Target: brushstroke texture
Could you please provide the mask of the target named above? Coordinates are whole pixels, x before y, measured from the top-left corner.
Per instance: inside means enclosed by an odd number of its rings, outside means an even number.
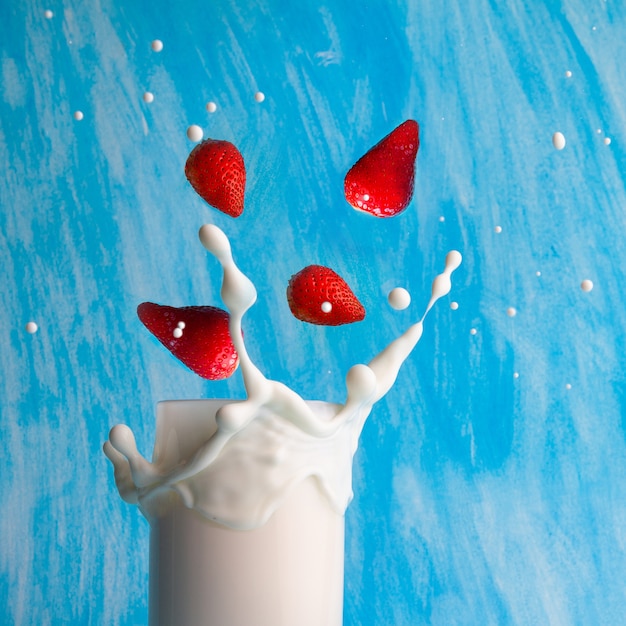
[[[154,438],[154,403],[161,399],[242,396],[239,378],[213,384],[196,379],[152,341],[135,317],[135,306],[146,299],[181,306],[219,303],[219,269],[197,242],[197,227],[212,221],[229,233],[237,262],[259,287],[259,300],[246,319],[246,344],[265,373],[308,397],[340,402],[346,367],[357,361],[366,362],[404,328],[429,297],[430,280],[452,247],[465,256],[450,297],[461,305],[456,312],[441,303],[431,312],[419,349],[404,366],[397,384],[366,425],[355,464],[355,499],[347,514],[345,624],[499,624],[619,624],[626,609],[626,442],[626,311],[623,307],[626,99],[621,60],[626,57],[626,15],[618,2],[524,2],[407,0],[364,4],[261,2],[116,3],[111,0],[67,1],[46,20],[42,3],[29,0],[0,4],[0,265],[3,269],[0,425],[0,619],[1,623],[131,625],[147,622],[148,526],[136,510],[120,502],[100,447],[113,423],[130,423],[145,454]],[[342,178],[357,157],[409,116],[419,120],[422,132],[413,205],[400,218],[376,223],[345,205]],[[249,171],[246,213],[236,222],[207,208],[186,183],[182,169],[190,148],[184,129],[195,122],[209,135],[237,143]],[[364,323],[343,329],[305,327],[291,317],[283,294],[289,277],[310,262],[330,265],[352,285],[369,312]],[[416,306],[394,313],[386,304],[387,286],[408,287]],[[567,137],[566,149],[555,152],[550,139],[557,129]],[[23,328],[29,319],[40,325],[32,337]],[[596,285],[589,294],[578,287],[585,277]],[[155,37],[165,42],[160,54],[149,49]],[[219,105],[214,115],[204,109],[210,99]],[[143,91],[154,92],[154,103],[142,102]],[[267,95],[262,105],[253,100],[258,89]]]

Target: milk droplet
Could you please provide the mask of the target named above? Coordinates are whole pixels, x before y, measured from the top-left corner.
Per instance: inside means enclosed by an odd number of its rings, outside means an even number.
[[[477,333],[477,329],[475,328],[471,328],[470,330],[470,334],[472,335],[476,335]]]
[[[388,297],[388,301],[391,307],[396,310],[402,310],[407,309],[411,302],[411,297],[409,292],[405,289],[401,287],[396,287],[389,292]]]
[[[264,101],[265,100],[265,96],[263,92],[262,92],[259,91],[255,93],[254,98],[257,103],[260,103]]]
[[[45,10],[44,14],[45,18],[50,19],[52,18],[54,14],[53,13],[51,10]]]
[[[564,135],[560,132],[556,132],[553,134],[552,141],[553,145],[555,149],[560,150],[564,149],[566,142]]]
[[[451,275],[460,265],[462,261],[462,256],[457,250],[452,250],[446,255],[445,262],[444,272],[436,276],[432,283],[431,292],[431,297],[424,314],[423,319],[438,299],[448,294],[451,288]]]
[[[217,106],[215,102],[214,102],[211,101],[206,104],[206,109],[209,113],[213,113],[217,110]]]
[[[500,234],[502,231],[502,227],[498,225],[498,226],[495,227],[494,230],[495,233]]]
[[[350,368],[346,376],[346,385],[350,395],[358,399],[367,399],[376,391],[377,380],[375,374],[368,366],[361,364],[357,364]]]
[[[439,222],[443,223],[444,221],[445,223],[445,218],[444,216],[440,216],[439,218]]]
[[[128,426],[122,424],[118,424],[111,429],[109,435],[109,440],[114,448],[130,459],[138,455],[135,438],[131,430]]]
[[[518,372],[514,372],[513,375],[513,376],[515,379],[519,378],[519,374]]]
[[[454,301],[450,303],[450,308],[453,310],[458,310],[459,306],[458,302]]]
[[[187,326],[186,325],[184,321],[179,321],[177,325],[178,328],[183,329]]]
[[[542,271],[536,271],[536,273],[535,273],[537,277],[540,277],[542,273],[540,272]]]
[[[569,383],[568,382],[565,386],[565,387],[567,390],[571,390],[572,389],[572,385]]]
[[[204,248],[218,258],[229,255],[231,251],[230,243],[223,231],[213,224],[204,224],[199,231],[199,238]]]
[[[364,194],[363,197],[363,201],[365,202],[369,201],[370,197],[369,194]]]
[[[151,42],[151,49],[155,52],[161,52],[163,49],[163,43],[160,39],[156,39]]]
[[[74,112],[73,116],[75,120],[80,121],[84,118],[84,115],[82,111],[78,110]]]
[[[506,312],[509,317],[515,317],[517,313],[517,310],[513,307],[509,307]]]
[[[321,304],[321,308],[322,312],[326,313],[330,313],[332,310],[332,305],[330,302],[326,301]]]
[[[585,292],[589,292],[593,289],[594,285],[592,281],[588,279],[586,279],[581,282],[581,289]]]
[[[611,139],[608,137],[607,136],[604,140],[604,144],[607,145],[607,146],[611,144]]]
[[[199,126],[194,124],[189,126],[186,131],[188,139],[194,142],[198,142],[202,140],[203,136],[203,129]]]
[[[178,327],[173,330],[173,337],[177,339],[182,337],[183,335],[183,330],[179,327]]]
[[[36,333],[38,330],[38,326],[35,322],[31,321],[29,321],[25,326],[25,331],[26,329],[27,333],[32,334]]]
[[[571,78],[572,76],[572,72],[569,70],[568,69],[565,73],[565,77],[567,78]]]
[[[154,100],[154,96],[152,92],[146,91],[143,95],[143,101],[146,103],[152,103]]]
[[[461,253],[455,250],[451,250],[446,256],[445,261],[445,269],[448,274],[454,271],[461,265],[462,261],[462,257]]]

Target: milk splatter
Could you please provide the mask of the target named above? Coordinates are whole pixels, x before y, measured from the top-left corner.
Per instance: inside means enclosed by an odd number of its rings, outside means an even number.
[[[203,132],[202,128],[198,125],[193,124],[188,127],[186,133],[189,140],[196,143],[201,141],[203,137]]]
[[[396,287],[389,292],[388,296],[388,300],[389,304],[393,309],[398,310],[402,310],[407,309],[411,302],[411,297],[409,292],[405,289],[401,287]]]
[[[295,487],[308,477],[314,477],[335,511],[342,515],[352,498],[352,461],[363,425],[372,408],[392,387],[402,364],[422,337],[424,318],[437,300],[451,292],[451,273],[461,264],[461,253],[452,250],[446,257],[444,271],[433,280],[430,300],[422,317],[367,364],[353,365],[346,375],[346,401],[342,404],[306,401],[284,384],[266,378],[248,355],[241,330],[243,316],[256,301],[257,293],[253,284],[234,263],[229,239],[217,226],[204,225],[199,232],[201,243],[221,264],[223,272],[221,297],[230,314],[230,334],[238,354],[247,397],[238,401],[215,401],[216,405],[197,428],[198,443],[189,457],[179,454],[180,443],[175,429],[165,432],[158,429],[152,464],[138,452],[133,433],[126,425],[112,427],[103,451],[114,464],[116,483],[122,499],[139,504],[146,517],[153,518],[168,510],[174,496],[206,517],[231,528],[250,529],[263,525]]]
[[[555,149],[560,151],[564,149],[566,144],[566,140],[562,132],[555,132],[552,138],[552,142]]]

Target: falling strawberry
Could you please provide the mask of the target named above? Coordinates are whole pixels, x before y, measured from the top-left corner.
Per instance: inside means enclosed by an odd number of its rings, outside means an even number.
[[[360,321],[365,317],[365,309],[345,281],[335,272],[331,269],[320,265],[309,265],[290,278],[287,290],[287,300],[292,313],[297,319],[314,324],[334,326]]]
[[[347,174],[344,181],[344,192],[347,202],[356,209],[380,217],[391,217],[403,211],[411,201],[414,189],[415,161],[419,146],[419,126],[415,120],[407,120],[385,137],[354,164]]]
[[[193,371],[203,378],[214,380],[224,379],[232,375],[238,364],[238,356],[231,339],[229,331],[229,314],[224,310],[210,306],[190,306],[179,308],[144,302],[137,307],[138,317],[150,332],[175,356]]]
[[[230,142],[223,140],[208,139],[198,144],[191,152],[185,166],[185,174],[195,191],[209,204],[221,211],[233,217],[238,217],[243,211],[246,174],[243,158],[238,149]]]

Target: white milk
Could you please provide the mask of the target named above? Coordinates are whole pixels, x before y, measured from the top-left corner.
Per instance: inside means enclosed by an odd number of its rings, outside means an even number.
[[[227,236],[213,224],[200,228],[201,243],[220,261],[224,274],[221,297],[230,314],[230,333],[239,357],[247,398],[240,401],[209,400],[164,402],[158,405],[156,440],[152,463],[139,454],[131,430],[123,425],[114,426],[103,449],[114,465],[116,483],[123,500],[138,504],[151,523],[151,626],[191,626],[196,624],[222,626],[333,626],[341,624],[343,573],[343,515],[352,497],[352,461],[364,423],[374,404],[390,390],[401,366],[422,335],[424,317],[436,300],[451,291],[450,275],[461,263],[461,254],[453,250],[447,255],[444,272],[435,278],[425,315],[366,365],[353,365],[346,377],[347,398],[344,405],[306,401],[282,383],[265,378],[248,357],[241,333],[242,316],[256,302],[256,289],[235,265]]]

